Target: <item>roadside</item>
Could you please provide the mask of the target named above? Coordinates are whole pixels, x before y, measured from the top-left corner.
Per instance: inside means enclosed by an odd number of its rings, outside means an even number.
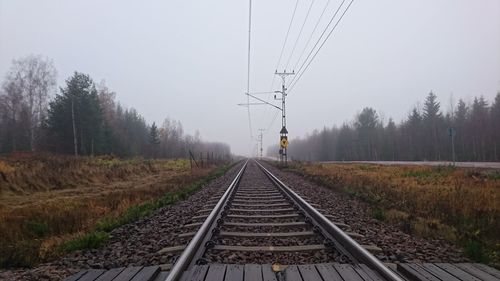
[[[498,235],[500,231],[500,174],[495,170],[479,170],[453,167],[393,166],[366,164],[307,163],[295,162],[286,167],[280,167],[283,172],[290,172],[302,176],[315,183],[328,188],[332,191],[352,199],[360,199],[367,207],[366,212],[372,219],[392,225],[412,237],[420,237],[430,240],[448,241],[462,248],[466,256],[473,260],[498,266],[500,253]]]
[[[320,163],[329,164],[366,164],[389,165],[400,165],[423,166],[452,166],[464,168],[472,168],[495,169],[500,169],[500,162],[462,162],[440,161],[325,161]]]
[[[151,213],[156,209],[185,198],[222,171],[215,166],[190,170],[189,161],[184,159],[162,160],[128,159],[124,160],[112,157],[74,157],[47,155],[0,158],[0,171],[2,175],[0,182],[0,263],[1,268],[30,267],[57,258],[65,253],[80,249],[100,247],[109,237],[109,232],[119,226],[138,219]]]
[[[178,244],[179,234],[186,231],[182,227],[191,220],[194,215],[204,203],[206,199],[222,189],[227,187],[238,170],[237,165],[220,167],[199,182],[198,188],[189,196],[185,196],[176,201],[152,211],[148,214],[135,220],[117,227],[110,231],[108,239],[98,247],[73,251],[51,262],[39,265],[32,269],[23,269],[0,271],[0,279],[11,280],[59,280],[85,269],[93,268],[98,269],[108,269],[117,267],[158,265],[162,267],[173,262],[177,253],[164,253],[161,249]]]

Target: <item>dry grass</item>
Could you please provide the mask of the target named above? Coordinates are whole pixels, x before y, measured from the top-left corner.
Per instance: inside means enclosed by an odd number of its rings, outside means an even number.
[[[361,198],[373,204],[375,218],[400,223],[405,230],[419,235],[444,238],[461,244],[469,256],[475,260],[487,262],[499,262],[500,246],[500,170],[477,170],[451,167],[407,166],[390,166],[366,164],[335,164],[301,163],[292,169],[327,185]]]
[[[175,192],[208,174],[213,168],[190,170],[188,160],[146,160],[140,159],[122,160],[111,157],[71,157],[43,155],[0,158],[0,238],[0,267],[19,266],[31,266],[59,255],[58,247],[62,242],[88,230],[100,219],[106,216],[117,216],[132,206],[158,198],[168,192]]]

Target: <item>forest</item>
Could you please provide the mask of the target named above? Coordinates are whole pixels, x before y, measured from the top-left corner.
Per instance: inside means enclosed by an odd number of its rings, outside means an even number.
[[[461,99],[447,113],[443,112],[435,94],[431,91],[425,99],[423,105],[412,108],[407,117],[397,124],[391,117],[387,122],[371,107],[365,107],[351,122],[347,122],[340,126],[325,127],[321,130],[316,130],[302,138],[290,140],[288,154],[291,159],[310,161],[436,161],[500,161],[500,93],[497,94],[493,101],[488,101],[482,96],[474,98],[472,103],[468,104]],[[278,145],[270,147],[267,152],[267,156],[276,156],[278,149]]]
[[[88,74],[76,72],[65,80],[65,85],[57,89],[57,72],[51,59],[39,56],[32,55],[14,60],[0,87],[0,154],[15,152],[48,152],[73,155],[99,155],[108,154],[124,157],[144,156],[150,158],[171,158],[188,157],[190,152],[194,155],[210,153],[213,157],[224,158],[229,157],[231,153],[229,145],[223,143],[202,141],[198,131],[193,135],[185,134],[181,122],[167,117],[162,124],[149,124],[134,108],[126,108],[116,101],[116,94],[107,87],[104,81],[96,84]]]

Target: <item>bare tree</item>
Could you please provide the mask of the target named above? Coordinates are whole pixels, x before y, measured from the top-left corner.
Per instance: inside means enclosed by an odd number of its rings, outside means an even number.
[[[2,102],[10,105],[10,110],[12,114],[10,121],[17,125],[16,130],[26,131],[29,138],[29,150],[34,151],[35,147],[36,132],[46,115],[47,109],[47,105],[50,95],[55,92],[56,82],[56,71],[54,66],[52,60],[38,56],[31,55],[20,59],[13,60],[11,67],[6,77],[3,87],[5,93],[2,97]],[[27,122],[26,127],[19,127],[15,115],[20,112],[20,108],[26,111]]]

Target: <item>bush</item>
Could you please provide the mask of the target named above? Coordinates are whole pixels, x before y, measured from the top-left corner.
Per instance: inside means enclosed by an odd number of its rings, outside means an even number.
[[[87,249],[98,248],[108,239],[109,235],[107,232],[101,231],[92,231],[92,232],[80,235],[73,239],[65,242],[61,245],[61,249],[65,251],[70,251]]]
[[[28,233],[32,234],[36,237],[40,238],[48,234],[49,230],[49,225],[45,222],[40,222],[29,220],[28,220],[24,222],[24,227]]]
[[[379,208],[375,208],[374,210],[373,208],[373,214],[372,212],[373,218],[374,218],[378,220],[382,221],[386,220],[386,214],[384,209]]]

